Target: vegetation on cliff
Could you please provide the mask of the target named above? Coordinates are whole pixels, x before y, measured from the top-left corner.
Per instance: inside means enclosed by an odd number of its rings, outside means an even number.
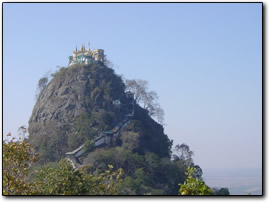
[[[148,91],[147,82],[140,80],[127,80],[123,81],[121,77],[115,74],[114,70],[101,63],[93,63],[88,65],[78,64],[63,68],[53,74],[51,80],[43,76],[38,83],[38,96],[29,123],[29,138],[21,142],[12,142],[4,143],[4,151],[5,155],[4,169],[5,194],[29,195],[33,194],[50,195],[110,195],[114,194],[127,195],[178,195],[180,186],[187,177],[187,181],[181,188],[181,193],[188,193],[190,174],[188,167],[192,167],[191,176],[200,180],[198,185],[204,186],[202,179],[202,169],[192,161],[193,153],[187,144],[176,145],[172,150],[173,143],[164,132],[162,124],[164,113],[157,101],[158,95],[153,91]],[[108,144],[100,146],[95,146],[95,140],[105,131],[110,131],[126,118],[126,107],[119,107],[128,105],[127,89],[135,94],[133,109],[134,113],[122,128],[116,138]],[[77,159],[81,164],[78,168],[67,158],[65,154],[74,150],[82,145],[85,153]],[[39,152],[39,161],[32,155],[33,151]],[[19,173],[21,181],[12,181]],[[12,162],[7,160],[10,155],[15,155]],[[20,150],[22,146],[22,152],[16,153],[16,148]],[[10,167],[18,173],[9,172]],[[17,161],[21,162],[19,168]],[[18,185],[23,187],[18,189]]]
[[[76,64],[67,68],[61,68],[57,73],[53,74],[52,80],[44,87],[44,81],[47,79],[41,78],[40,85],[41,90],[29,122],[29,140],[35,147],[40,154],[40,162],[46,162],[60,160],[66,152],[73,150],[86,141],[92,141],[103,131],[107,131],[114,127],[117,123],[123,119],[123,114],[119,108],[113,104],[113,100],[119,100],[122,104],[126,103],[125,89],[125,85],[121,78],[115,74],[113,69],[107,67],[101,64],[93,63],[89,65]],[[150,105],[151,112],[154,109],[153,104],[154,98],[149,101],[148,97],[148,103],[144,109],[137,104],[135,106],[135,115],[131,122],[124,132],[121,136],[120,140],[115,146],[125,145],[132,137],[137,146],[134,151],[143,154],[150,152],[155,153],[161,157],[169,157],[171,152],[172,141],[170,141],[163,131],[163,127],[152,119],[148,110]],[[148,93],[144,87],[138,96],[139,100],[145,100],[146,95],[152,94],[152,91]],[[132,135],[125,135],[129,133],[136,134],[136,138]],[[129,87],[131,86],[129,81]]]
[[[104,172],[100,172],[93,174],[94,173],[85,167],[81,169],[74,169],[66,159],[62,159],[59,163],[49,164],[38,169],[31,166],[32,164],[38,160],[38,154],[34,152],[33,147],[26,141],[28,140],[19,141],[13,138],[9,141],[5,141],[3,144],[3,194],[6,195],[115,195],[119,194],[118,188],[122,181],[123,169],[114,170],[112,165],[109,165]]]
[[[120,99],[124,102],[124,85],[120,77],[116,75],[112,69],[106,67],[101,64],[93,63],[89,65],[76,64],[67,68],[62,68],[52,76],[53,77],[46,87],[42,89],[36,103],[29,121],[29,140],[35,147],[40,154],[40,161],[44,162],[60,160],[67,151],[71,151],[84,142],[97,136],[102,131],[109,129],[118,121],[122,118],[120,113],[116,111],[115,107],[112,103],[113,100]]]

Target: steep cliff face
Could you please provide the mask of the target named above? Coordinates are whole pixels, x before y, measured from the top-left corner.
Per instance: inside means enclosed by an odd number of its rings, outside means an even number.
[[[75,65],[62,69],[54,75],[54,77],[49,83],[46,88],[42,90],[36,103],[29,121],[29,141],[43,154],[45,159],[48,158],[52,160],[60,158],[65,152],[76,147],[86,139],[85,134],[79,135],[80,130],[87,130],[82,125],[87,125],[89,121],[85,119],[93,116],[97,118],[94,124],[96,131],[109,128],[112,122],[120,118],[117,114],[113,114],[114,108],[112,101],[115,99],[125,100],[124,87],[121,78],[114,74],[113,70],[100,64],[92,64],[88,65]],[[112,119],[103,123],[103,119],[108,119]]]
[[[77,64],[60,70],[43,90],[42,90],[36,103],[29,121],[29,140],[36,148],[40,155],[40,161],[42,162],[58,160],[63,157],[66,152],[71,151],[88,140],[92,140],[98,136],[103,131],[111,129],[113,126],[123,119],[122,113],[118,109],[116,105],[113,105],[113,100],[118,100],[122,103],[126,103],[126,96],[124,90],[124,85],[120,77],[115,74],[113,70],[101,64],[91,64],[87,65]],[[143,148],[138,151],[148,150],[160,154],[160,156],[169,156],[169,139],[163,133],[163,128],[148,116],[146,111],[136,105],[136,111],[133,122],[128,128],[129,131],[139,131],[140,137],[139,145]]]

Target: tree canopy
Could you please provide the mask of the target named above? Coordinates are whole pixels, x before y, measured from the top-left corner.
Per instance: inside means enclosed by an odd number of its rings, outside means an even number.
[[[157,121],[161,124],[163,124],[164,118],[164,112],[159,103],[158,102],[158,98],[159,98],[156,92],[154,91],[149,91],[148,88],[148,81],[143,80],[139,79],[136,80],[136,79],[131,80],[125,79],[125,86],[127,91],[132,91],[130,92],[134,93],[136,102],[142,106],[142,107],[148,111],[149,115],[157,119]]]
[[[213,195],[213,190],[209,188],[201,178],[195,178],[194,176],[195,170],[196,169],[192,167],[188,167],[186,174],[186,176],[187,176],[185,181],[184,184],[180,184],[179,194],[182,195]]]
[[[33,163],[38,160],[38,154],[34,152],[34,148],[25,140],[21,141],[15,141],[16,139],[12,137],[12,140],[3,142],[3,194],[6,195],[115,195],[119,193],[118,188],[122,181],[123,169],[114,170],[112,165],[108,165],[108,169],[103,172],[94,173],[86,167],[79,169],[74,169],[66,159],[62,159],[59,163],[54,164],[54,166],[44,166],[38,170],[34,169],[34,172],[30,172]]]

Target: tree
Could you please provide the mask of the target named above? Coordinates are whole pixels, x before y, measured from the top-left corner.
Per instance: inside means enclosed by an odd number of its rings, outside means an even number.
[[[104,62],[103,62],[106,67],[113,68],[114,65],[113,64],[107,57],[106,55],[104,58]]]
[[[138,79],[140,80],[133,80],[135,79],[131,80],[125,79],[125,86],[127,91],[130,91],[134,93],[134,98],[137,103],[141,103],[139,102],[142,101],[143,97],[146,93],[147,89],[148,81],[142,80]]]
[[[91,173],[87,173],[87,167],[79,169],[74,169],[70,163],[66,159],[62,159],[56,167],[50,167],[41,169],[35,177],[35,179],[33,180],[37,190],[39,191],[40,195],[115,195],[119,192],[117,188],[121,182],[121,178],[123,174],[123,170],[119,169],[116,171],[112,171],[113,167],[112,165],[108,165],[109,169],[102,173],[94,175]]]
[[[143,108],[147,110],[150,116],[155,117],[160,124],[163,124],[164,116],[164,112],[159,103],[158,102],[158,96],[156,92],[154,91],[148,91],[148,81],[138,79],[138,80],[132,79],[134,80],[131,80],[125,79],[125,86],[127,91],[132,91],[130,92],[134,93],[134,98],[136,102],[136,103],[140,104]]]
[[[124,131],[121,135],[121,137],[120,137],[122,141],[122,147],[129,150],[134,150],[138,148],[139,146],[139,138],[140,134],[135,132],[129,131]]]
[[[213,195],[213,190],[209,188],[201,178],[194,178],[195,168],[192,167],[188,167],[187,172],[185,173],[187,177],[184,183],[185,184],[180,184],[179,194],[182,195]]]
[[[191,165],[195,168],[194,177],[196,178],[200,178],[198,177],[202,178],[203,172],[200,166],[198,165],[193,165],[195,164]]]
[[[214,195],[230,195],[229,189],[228,188],[224,188],[216,189],[218,188],[213,188]]]
[[[49,81],[48,76],[43,76],[43,77],[39,79],[37,89],[36,98],[38,98],[42,90],[47,86],[48,82]]]
[[[193,161],[192,157],[194,154],[194,152],[190,150],[190,147],[186,144],[184,143],[180,145],[178,144],[176,145],[174,150],[175,154],[172,155],[173,161],[183,165],[183,169],[186,170],[188,166],[189,167],[194,167],[195,171],[194,172],[194,178],[201,178],[203,174],[203,172],[200,166],[199,165],[195,165]]]
[[[38,87],[41,91],[42,90],[47,86],[48,81],[48,77],[46,76],[45,76],[41,78],[38,83]]]
[[[159,104],[158,103],[155,107],[154,114],[153,114],[156,118],[159,123],[163,124],[164,122],[164,110],[161,108]]]
[[[178,144],[176,145],[174,151],[175,151],[175,155],[174,153],[173,158],[176,160],[180,160],[185,161],[183,162],[187,165],[185,166],[189,166],[193,164],[193,160],[192,157],[194,154],[194,152],[190,150],[189,146],[186,144],[184,143],[180,145]]]
[[[123,170],[121,169],[114,171],[112,165],[108,165],[109,169],[101,173],[96,171],[96,174],[87,171],[88,167],[83,167],[80,169],[74,169],[70,163],[66,159],[62,159],[60,162],[53,166],[47,166],[39,170],[32,171],[31,182],[29,178],[29,170],[32,164],[38,160],[38,154],[34,152],[34,150],[32,146],[24,140],[20,142],[13,138],[9,141],[3,143],[3,195],[114,195],[118,194],[118,188],[121,183],[123,174]],[[7,136],[11,136],[9,133]]]
[[[4,141],[3,144],[3,195],[28,195],[37,194],[37,192],[34,185],[27,181],[27,177],[29,169],[33,163],[38,160],[38,155],[34,151],[33,147],[28,143],[24,140],[20,142],[15,140],[17,139],[13,138],[9,142]],[[9,133],[7,136],[11,136]]]

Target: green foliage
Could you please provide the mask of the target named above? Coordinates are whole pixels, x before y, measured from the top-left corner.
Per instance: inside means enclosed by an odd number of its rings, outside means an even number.
[[[95,141],[87,140],[85,143],[84,147],[84,151],[87,152],[91,152],[95,149],[94,142]]]
[[[106,112],[105,110],[101,109],[97,110],[93,109],[94,110],[90,113],[86,113],[88,112],[83,113],[78,117],[76,119],[76,124],[75,122],[77,134],[68,136],[68,145],[73,149],[77,147],[87,140],[93,141],[95,137],[96,137],[103,131],[105,131],[111,129],[115,120],[114,121],[115,114],[112,112]]]
[[[38,156],[31,145],[25,141],[19,142],[20,141],[15,142],[13,137],[11,141],[3,143],[3,195],[114,195],[118,194],[118,188],[122,182],[123,170],[121,169],[114,171],[112,165],[107,166],[110,168],[103,172],[95,174],[87,172],[87,168],[78,169],[74,169],[67,160],[63,159],[60,162],[44,166],[39,170],[32,170],[31,175],[32,175],[29,179],[29,170],[32,164],[38,160]]]
[[[68,138],[62,134],[64,134],[63,131],[60,131],[55,129],[50,131],[51,133],[46,136],[39,136],[35,137],[35,142],[36,142],[40,143],[34,148],[38,151],[39,155],[39,162],[37,163],[43,164],[52,161],[58,161],[60,160],[62,156],[61,154],[67,150],[66,141],[67,141],[66,138]]]
[[[213,188],[214,195],[230,195],[229,189],[228,188],[224,188],[216,189],[218,188]]]
[[[124,119],[124,108],[112,104],[114,100],[120,100],[122,104],[131,102],[125,96],[125,86],[120,77],[114,74],[113,70],[102,65],[93,63],[89,65],[79,64],[60,69],[54,76],[51,82],[55,85],[55,90],[63,85],[67,89],[63,91],[65,96],[69,93],[79,106],[74,108],[76,112],[72,113],[73,108],[67,110],[69,114],[60,116],[48,123],[39,122],[33,123],[33,136],[30,132],[30,141],[34,143],[40,154],[40,163],[37,167],[39,170],[33,181],[39,193],[46,195],[86,195],[97,194],[148,195],[152,194],[157,195],[178,195],[179,183],[183,183],[185,178],[185,172],[188,166],[196,166],[193,178],[201,177],[202,171],[199,166],[194,165],[192,158],[193,153],[187,145],[178,146],[177,157],[171,160],[171,150],[173,142],[164,132],[163,126],[154,121],[150,116],[158,117],[161,123],[163,113],[157,102],[157,94],[152,91],[147,91],[146,82],[142,81],[142,86],[136,85],[137,89],[135,97],[137,103],[143,104],[142,108],[135,103],[135,114],[131,121],[120,133],[117,140],[110,145],[99,148],[94,148],[94,140],[101,132],[110,130]],[[73,169],[71,165],[64,160],[52,166],[47,163],[51,161],[56,162],[63,158],[65,153],[74,149],[83,144],[88,156],[81,156],[79,160],[83,163],[84,169]],[[83,83],[82,87],[76,89],[76,85],[69,86],[70,82],[79,71],[79,75],[75,80],[79,77]],[[57,122],[63,117],[71,120],[62,129],[57,128]],[[46,135],[37,135],[39,130],[47,128]],[[107,165],[113,164],[117,171],[107,170]],[[116,169],[123,169],[125,174],[121,170]],[[119,182],[122,177],[122,183]]]
[[[49,80],[48,76],[45,76],[39,79],[37,88],[36,97],[37,99],[39,97],[40,93],[47,85]]]
[[[88,149],[90,153],[88,157],[91,162],[85,163],[90,166],[85,166],[80,169],[74,169],[68,161],[64,159],[57,163],[47,163],[40,167],[37,166],[31,170],[31,176],[29,179],[29,169],[32,163],[37,160],[37,156],[30,144],[25,141],[4,143],[3,146],[3,161],[4,165],[3,176],[3,190],[5,195],[31,195],[35,194],[40,195],[109,195],[117,194],[126,195],[163,195],[167,194],[172,195],[178,193],[178,182],[183,182],[184,178],[183,167],[179,166],[182,160],[172,161],[168,158],[161,158],[154,153],[146,152],[145,155],[140,155],[129,148],[120,147],[116,147],[104,150],[104,149],[93,150],[93,142],[89,140],[85,142],[85,149]],[[195,172],[195,168],[189,168],[186,181],[180,188],[181,194],[213,194],[200,178],[194,178]],[[217,191],[215,190],[214,194],[222,195],[228,192],[222,189]],[[109,166],[109,171],[106,165],[114,164],[116,171],[112,171],[113,166]],[[124,175],[123,169],[126,171]]]
[[[138,149],[139,145],[139,138],[140,134],[135,132],[130,131],[126,131],[121,134],[122,146],[123,148],[128,149],[133,151]]]
[[[113,171],[113,166],[109,164],[109,169],[104,172],[97,175],[88,174],[82,169],[73,169],[71,165],[67,160],[63,159],[59,163],[56,167],[52,167],[41,169],[35,177],[33,181],[40,195],[116,195],[118,192],[117,188],[121,182],[121,177],[123,174],[123,169],[118,169],[117,171]]]
[[[180,145],[178,143],[175,147],[175,152],[177,153],[173,155],[174,159],[181,160],[183,160],[185,162],[186,166],[190,166],[194,163],[193,162],[192,156],[194,155],[194,152],[190,150],[189,146],[186,144],[184,143]]]
[[[186,174],[187,177],[185,182],[183,183],[185,184],[180,184],[179,194],[182,195],[213,195],[213,190],[208,187],[201,179],[202,178],[194,178],[195,168],[191,167],[188,167]]]
[[[38,155],[34,152],[33,148],[30,144],[25,141],[20,142],[15,140],[13,137],[12,140],[7,142],[3,142],[3,195],[26,195],[37,194],[37,192],[34,185],[27,181],[27,177],[29,169],[33,163],[37,161]],[[10,136],[10,134],[7,135]]]
[[[57,76],[59,77],[60,76],[64,75],[64,73],[65,73],[67,68],[63,67],[60,67],[57,71],[51,74],[52,79],[53,78]]]
[[[149,117],[145,117],[144,114],[137,110],[135,119],[130,122],[126,129],[127,133],[131,132],[133,137],[126,137],[125,132],[123,134],[121,138],[122,142],[125,143],[124,145],[125,147],[127,142],[130,142],[130,139],[133,139],[135,141],[130,145],[137,148],[133,151],[140,153],[138,154],[144,154],[148,152],[152,152],[161,157],[170,157],[171,149],[173,141],[170,140],[167,135],[163,134],[163,127],[155,122],[151,119]]]
[[[166,194],[173,195],[177,195],[179,187],[177,183],[184,181],[184,171],[179,168],[175,162],[173,162],[168,158],[161,158],[157,155],[148,151],[145,155],[139,155],[138,153],[126,148],[120,147],[115,147],[108,149],[97,149],[89,154],[85,159],[84,163],[92,166],[101,170],[105,169],[106,165],[113,163],[116,169],[121,168],[125,171],[123,182],[119,189],[121,195],[135,195],[154,194],[161,195]]]
[[[150,177],[145,173],[143,168],[137,168],[135,171],[134,175],[131,177],[127,176],[123,181],[122,185],[120,187],[120,194],[127,195],[163,195],[165,190],[153,188]]]
[[[97,132],[92,126],[92,121],[91,116],[90,114],[85,112],[86,113],[81,114],[76,120],[76,128],[77,134],[68,136],[68,146],[69,144],[71,148],[75,148],[79,146],[79,145],[87,140],[93,139],[98,133]]]
[[[41,90],[45,88],[47,84],[48,80],[48,77],[43,77],[39,80],[38,84],[38,88]]]

